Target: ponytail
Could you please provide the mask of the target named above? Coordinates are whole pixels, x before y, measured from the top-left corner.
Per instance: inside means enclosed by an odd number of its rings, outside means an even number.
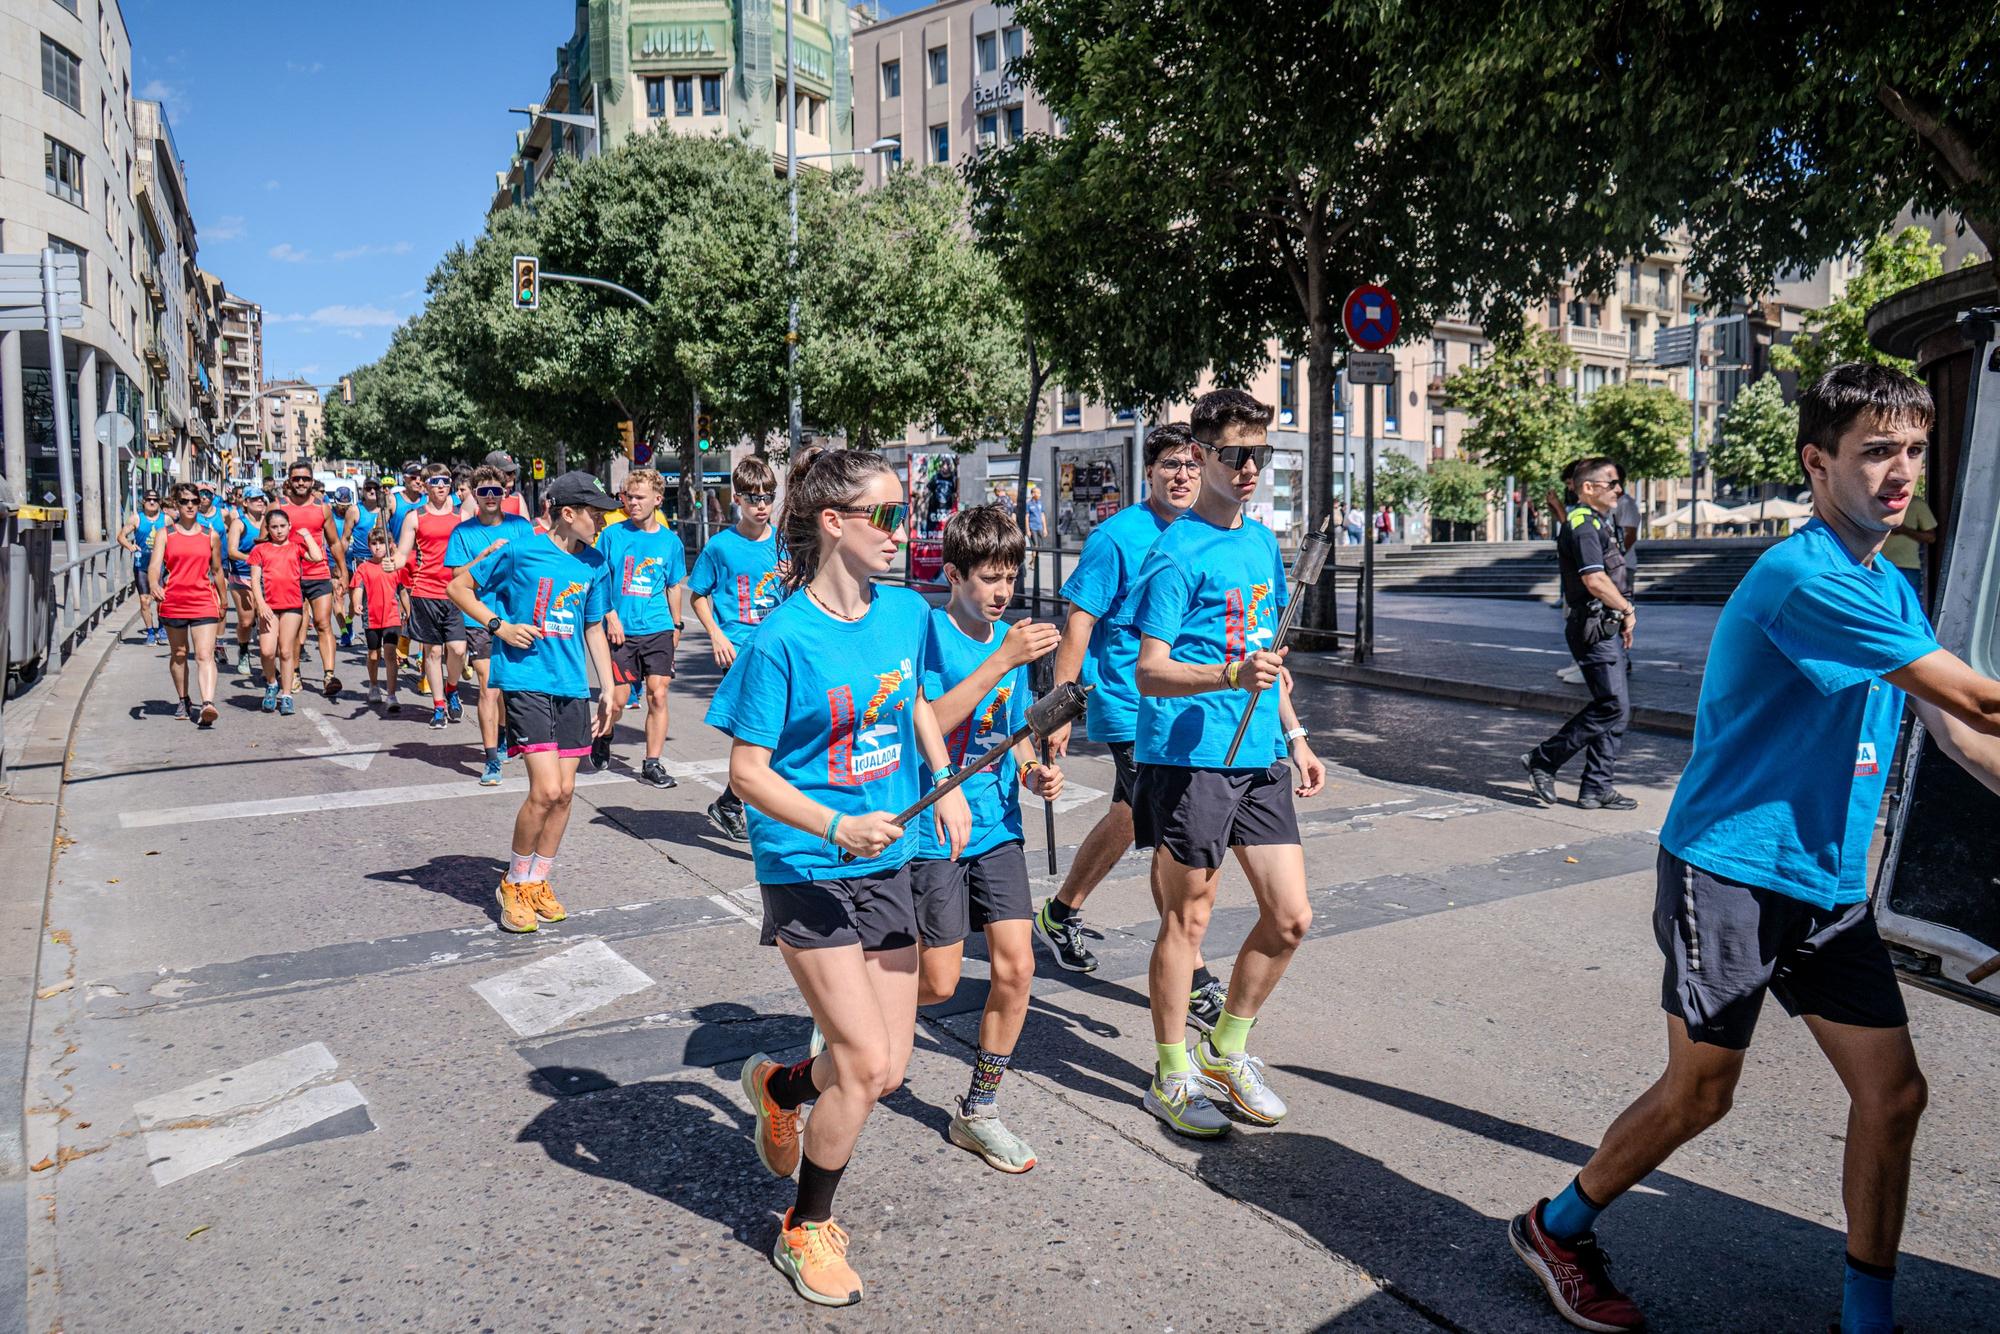
[[[876,474],[894,474],[885,458],[872,452],[815,445],[802,450],[789,471],[784,501],[778,519],[778,528],[791,562],[785,585],[794,592],[806,586],[815,576],[821,560],[819,517],[823,509],[855,506]]]

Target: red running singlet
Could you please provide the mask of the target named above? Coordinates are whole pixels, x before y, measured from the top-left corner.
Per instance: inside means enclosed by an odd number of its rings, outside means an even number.
[[[161,548],[162,584],[158,613],[163,619],[190,620],[221,617],[221,608],[210,576],[213,533],[204,526],[198,526],[191,534],[174,525],[163,530],[157,541]]]
[[[309,503],[303,505],[286,502],[276,506],[290,517],[293,535],[303,531],[311,534],[321,553],[321,560],[305,559],[301,569],[301,578],[306,581],[331,579],[331,570],[327,559],[326,510],[323,505]]]

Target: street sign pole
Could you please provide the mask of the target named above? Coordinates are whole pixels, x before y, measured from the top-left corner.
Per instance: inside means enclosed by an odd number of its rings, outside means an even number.
[[[1373,385],[1363,384],[1361,388],[1364,408],[1364,432],[1363,451],[1364,487],[1363,562],[1357,625],[1355,662],[1365,665],[1371,657],[1374,628],[1375,572],[1375,472],[1376,447]]]
[[[1352,345],[1359,350],[1348,355],[1345,372],[1348,383],[1361,388],[1364,411],[1363,469],[1364,473],[1363,561],[1357,596],[1355,662],[1365,665],[1372,653],[1374,622],[1375,530],[1375,474],[1376,448],[1373,385],[1384,385],[1385,409],[1395,406],[1385,397],[1395,390],[1394,356],[1383,351],[1395,343],[1400,331],[1400,308],[1394,296],[1378,284],[1361,284],[1349,294],[1342,306],[1343,327]]]
[[[54,249],[46,248],[42,252],[43,304],[46,326],[59,483],[65,514],[64,530],[66,558],[73,568],[79,558],[78,535],[79,519],[71,440],[71,420]],[[76,570],[72,568],[69,578],[76,579]]]

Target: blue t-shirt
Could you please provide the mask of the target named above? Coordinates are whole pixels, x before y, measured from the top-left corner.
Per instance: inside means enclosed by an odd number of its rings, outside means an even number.
[[[495,541],[509,542],[539,536],[531,523],[511,514],[503,514],[497,523],[488,525],[475,518],[460,523],[452,532],[448,540],[444,557],[444,565],[455,572],[471,563]]]
[[[979,856],[1007,842],[1023,840],[1016,762],[1010,750],[999,762],[964,782],[958,790],[966,797],[971,813],[971,837],[959,859]],[[1029,688],[1027,668],[1015,667],[979,700],[973,712],[958,726],[944,733],[952,764],[961,765],[998,744],[1025,720]],[[1004,642],[1007,626],[996,622],[986,643],[972,640],[941,606],[930,612],[924,692],[934,701],[978,670]],[[918,819],[919,860],[942,860],[951,855],[936,834],[934,820]],[[924,791],[929,791],[930,773],[926,764]]]
[[[1139,574],[1131,620],[1135,634],[1167,642],[1175,659],[1190,663],[1222,663],[1246,658],[1250,652],[1273,648],[1278,614],[1288,599],[1285,573],[1274,535],[1263,524],[1246,519],[1234,529],[1219,528],[1191,511],[1160,535]],[[1218,690],[1179,698],[1141,697],[1134,755],[1138,762],[1220,770],[1250,696],[1242,690]],[[1263,770],[1281,756],[1279,692],[1274,686],[1259,696],[1234,768]]]
[[[148,516],[141,512],[137,520],[133,536],[138,549],[134,554],[134,565],[143,569],[149,564],[153,544],[160,531],[170,522],[164,512],[154,516]]]
[[[197,514],[197,523],[215,534],[222,549],[227,551],[227,513],[222,507],[216,507],[207,514]]]
[[[1123,509],[1091,531],[1071,575],[1064,581],[1059,595],[1072,605],[1096,617],[1081,674],[1081,683],[1090,687],[1086,716],[1086,733],[1094,742],[1129,742],[1137,733],[1139,707],[1136,678],[1138,636],[1130,631],[1133,584],[1152,547],[1173,520],[1163,520],[1145,503]]]
[[[711,597],[714,620],[740,653],[749,637],[785,597],[785,588],[776,568],[781,554],[775,528],[762,541],[752,542],[732,527],[719,532],[703,547],[687,580],[690,595]]]
[[[663,522],[650,534],[629,519],[604,528],[595,547],[608,563],[611,581],[612,608],[617,614],[625,635],[638,636],[675,629],[668,593],[687,578],[684,547],[678,534]]]
[[[404,526],[409,516],[423,509],[428,499],[422,495],[412,502],[400,489],[392,493],[391,506],[391,534],[392,550],[394,543],[400,542]]]
[[[369,536],[380,519],[376,512],[357,504],[353,509],[354,518],[346,524],[346,547],[350,567],[363,563],[369,558]]]
[[[250,563],[244,559],[261,538],[261,526],[246,513],[240,511],[237,515],[241,530],[235,551],[230,553],[225,536],[225,572],[247,581],[250,576]]]
[[[914,804],[925,791],[912,709],[926,668],[928,603],[912,590],[877,586],[869,612],[855,623],[838,620],[804,596],[782,603],[763,623],[722,682],[705,717],[708,724],[745,743],[770,749],[772,770],[810,798],[847,817],[881,810],[894,814]],[[748,825],[759,882],[781,884],[879,874],[907,863],[918,850],[913,830],[876,858],[842,861],[840,849],[823,841],[820,830],[803,833],[750,807]]]
[[[518,649],[494,636],[490,669],[492,682],[500,689],[575,698],[589,697],[585,629],[601,622],[609,606],[607,567],[602,556],[588,545],[573,553],[565,552],[552,538],[529,532],[533,540],[511,540],[473,567],[473,581],[482,599],[504,622],[532,625],[543,633],[525,649]]]
[[[1880,678],[1940,648],[1908,581],[1879,557],[1873,566],[1857,562],[1831,529],[1816,519],[1760,557],[1723,609],[1712,639],[1697,712],[1694,748],[1661,833],[1663,846],[1693,866],[1826,908],[1865,900],[1868,852],[1903,709],[1904,693]]]

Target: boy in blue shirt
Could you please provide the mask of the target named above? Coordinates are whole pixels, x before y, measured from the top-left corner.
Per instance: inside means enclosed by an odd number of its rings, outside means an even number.
[[[1728,1111],[1766,991],[1805,1022],[1850,1093],[1842,1193],[1849,1209],[1842,1334],[1886,1334],[1893,1326],[1892,1283],[1906,1201],[1911,1148],[1926,1097],[1895,972],[1868,903],[1866,861],[1907,694],[1940,749],[2000,793],[2000,688],[1938,645],[1908,583],[1877,554],[1908,512],[1934,413],[1923,385],[1885,366],[1851,363],[1837,366],[1799,396],[1798,449],[1814,496],[1814,521],[1762,555],[1723,609],[1712,642],[1698,709],[1694,748],[1660,837],[1654,927],[1665,961],[1662,990],[1670,1043],[1666,1073],[1621,1116],[1569,1186],[1511,1221],[1508,1240],[1570,1323],[1594,1330],[1636,1330],[1644,1318],[1610,1278],[1593,1230],[1598,1213]]]
[[[665,489],[664,479],[653,469],[635,469],[627,477],[623,498],[626,520],[607,526],[596,543],[610,573],[612,605],[606,622],[616,685],[628,687],[642,683],[646,694],[645,746],[640,780],[658,788],[673,788],[677,782],[664,770],[661,755],[668,728],[668,687],[675,673],[675,657],[680,629],[680,587],[687,575],[684,550],[679,534],[661,522],[659,512]],[[592,766],[600,771],[608,764],[613,731],[607,731],[593,743]],[[625,707],[625,690],[609,690],[613,730]]]
[[[1158,1064],[1143,1105],[1178,1134],[1206,1138],[1224,1134],[1231,1123],[1206,1095],[1210,1089],[1226,1096],[1233,1111],[1256,1124],[1274,1125],[1287,1110],[1245,1049],[1249,1031],[1311,923],[1304,859],[1292,797],[1316,794],[1325,773],[1296,719],[1274,629],[1289,593],[1274,536],[1242,513],[1273,453],[1265,437],[1274,410],[1241,390],[1221,388],[1196,401],[1190,423],[1202,469],[1200,494],[1186,515],[1161,534],[1140,571],[1131,622],[1140,639],[1136,667],[1140,703],[1135,745],[1134,831],[1137,844],[1154,848],[1153,882],[1162,913],[1148,980]],[[1190,1054],[1185,1037],[1191,987],[1223,860],[1233,850],[1259,906],[1259,918],[1237,956],[1221,1013]],[[1234,765],[1227,763],[1231,739],[1246,709],[1252,718]]]
[[[450,532],[443,563],[456,573],[499,545],[536,536],[533,524],[505,508],[510,492],[509,477],[496,465],[484,464],[472,472],[471,481],[476,513]],[[491,680],[492,637],[483,625],[468,623],[464,628],[467,658],[480,689],[476,711],[481,737],[484,762],[479,784],[492,787],[501,783],[504,755],[500,740],[505,711],[500,693]],[[395,672],[391,666],[391,693],[393,698]]]
[[[912,884],[921,947],[919,1004],[937,1004],[950,998],[959,983],[964,941],[974,927],[984,930],[991,972],[970,1088],[949,1122],[948,1138],[1002,1172],[1023,1173],[1035,1166],[1036,1154],[998,1119],[997,1092],[1025,1020],[1034,968],[1031,904],[1018,785],[1050,801],[1062,791],[1061,770],[1037,761],[1032,744],[1024,739],[997,763],[961,786],[972,812],[972,839],[955,861],[932,830],[921,825]],[[1022,724],[1029,704],[1028,664],[1054,650],[1060,636],[1052,625],[1025,620],[1003,631],[1000,625],[1026,552],[1021,532],[1003,506],[965,508],[951,518],[943,533],[943,567],[951,590],[946,605],[929,612],[924,688],[955,767],[981,755]]]
[[[763,457],[751,455],[738,462],[732,471],[732,488],[738,511],[737,523],[713,536],[699,554],[687,582],[693,613],[709,637],[716,666],[726,674],[761,623],[783,599],[786,591],[780,542],[771,521],[776,487],[775,473]],[[733,842],[749,841],[742,799],[728,785],[706,812],[711,825]]]
[[[609,732],[609,699],[601,699],[592,718],[585,659],[602,683],[612,680],[610,655],[602,623],[609,610],[607,566],[602,555],[591,546],[605,515],[618,504],[589,473],[570,471],[547,487],[552,526],[546,535],[509,541],[454,574],[448,594],[470,623],[483,626],[498,645],[491,667],[492,680],[503,691],[510,752],[524,755],[530,787],[514,823],[509,868],[497,891],[501,930],[519,933],[536,931],[539,921],[562,921],[567,914],[551,890],[552,867],[568,818],[578,765],[595,736]]]

